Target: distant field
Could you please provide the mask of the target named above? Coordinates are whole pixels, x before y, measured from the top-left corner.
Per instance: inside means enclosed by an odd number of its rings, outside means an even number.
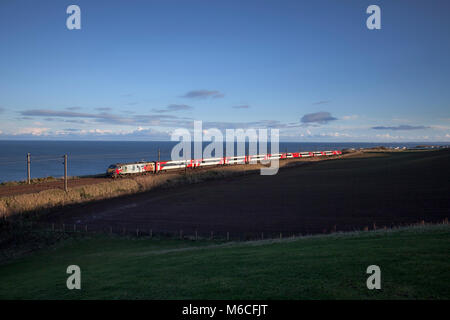
[[[187,183],[176,185],[168,189],[161,189],[76,206],[55,212],[48,221],[70,225],[77,224],[81,229],[86,224],[91,229],[97,228],[112,229],[120,232],[123,228],[146,231],[151,229],[155,232],[177,232],[181,230],[187,235],[193,235],[196,230],[205,236],[212,232],[223,237],[228,233],[235,238],[255,238],[263,233],[267,236],[319,233],[334,231],[351,231],[355,229],[388,227],[422,221],[439,222],[450,217],[449,183],[450,179],[450,150],[432,151],[374,152],[316,162],[301,163],[297,166],[282,168],[276,176],[262,176],[257,173],[237,176],[223,176],[196,184]],[[195,183],[196,175],[188,176]],[[240,165],[229,169],[239,170]]]
[[[307,237],[292,240],[233,243],[220,243],[171,240],[111,238],[105,237],[65,240],[62,244],[0,266],[0,299],[450,299],[450,225],[436,225],[392,230]],[[82,289],[78,291],[66,290],[66,267],[72,263],[81,267]],[[366,288],[366,267],[373,264],[381,267],[382,289],[370,291]]]

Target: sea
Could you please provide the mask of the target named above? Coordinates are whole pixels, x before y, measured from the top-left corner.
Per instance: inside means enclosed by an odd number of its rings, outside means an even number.
[[[172,148],[179,142],[167,141],[0,141],[0,183],[11,181],[22,181],[27,179],[27,154],[30,153],[31,161],[31,178],[40,178],[52,176],[56,178],[64,176],[64,155],[68,155],[68,175],[72,177],[94,175],[105,173],[108,166],[112,164],[140,161],[154,161],[158,159],[158,149],[162,160],[170,160]],[[280,142],[279,147],[279,152],[319,151],[352,148],[364,148],[377,146],[412,148],[422,143],[409,142],[405,143],[374,143],[348,142],[344,143]],[[204,147],[209,144],[204,142]]]

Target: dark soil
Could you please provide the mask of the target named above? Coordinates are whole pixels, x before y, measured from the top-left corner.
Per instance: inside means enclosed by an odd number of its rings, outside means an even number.
[[[88,224],[89,229],[138,230],[142,232],[178,232],[182,230],[184,234],[193,234],[197,229],[200,234],[225,234],[238,235],[263,233],[268,236],[293,234],[344,231],[367,227],[371,229],[420,222],[438,222],[450,216],[449,182],[450,178],[450,150],[385,153],[381,156],[364,158],[346,158],[312,163],[307,166],[282,168],[276,176],[263,176],[254,174],[158,190],[112,199],[74,206],[55,213],[46,218],[46,222],[59,223],[81,228]]]

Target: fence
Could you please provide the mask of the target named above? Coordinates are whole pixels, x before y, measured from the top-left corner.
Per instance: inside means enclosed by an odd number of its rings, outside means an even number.
[[[190,230],[186,231],[182,230],[173,231],[156,229],[146,226],[102,226],[94,224],[60,223],[27,221],[19,220],[11,221],[3,219],[0,224],[0,230],[36,232],[48,232],[71,235],[76,234],[94,235],[92,234],[133,237],[160,238],[187,240],[245,241],[254,240],[285,239],[317,234],[329,234],[353,231],[366,231],[384,229],[384,230],[412,226],[432,224],[448,224],[448,218],[438,221],[398,222],[387,224],[380,224],[374,223],[370,225],[360,226],[348,226],[339,228],[335,225],[328,228],[310,228],[311,232],[300,232],[286,231],[282,232],[268,231],[257,232],[255,231],[244,232],[238,231],[220,231]]]

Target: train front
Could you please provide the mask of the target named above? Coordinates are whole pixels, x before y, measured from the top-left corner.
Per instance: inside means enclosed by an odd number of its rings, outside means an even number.
[[[109,176],[115,177],[115,176],[119,175],[120,171],[121,171],[120,167],[121,166],[117,164],[113,164],[108,167],[106,174]]]

